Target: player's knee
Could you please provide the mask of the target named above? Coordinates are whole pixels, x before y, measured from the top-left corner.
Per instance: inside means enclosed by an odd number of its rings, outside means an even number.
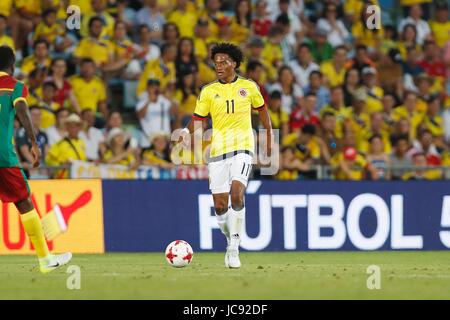
[[[231,194],[231,198],[232,208],[235,210],[240,211],[244,206],[244,199],[243,195],[239,192],[235,192]]]
[[[32,201],[28,198],[23,200],[22,200],[15,203],[15,205],[20,214],[24,214],[29,212],[34,209],[34,206]]]
[[[227,204],[224,200],[222,203],[222,201],[220,202],[215,204],[215,210],[216,214],[221,215],[227,212],[228,208]]]

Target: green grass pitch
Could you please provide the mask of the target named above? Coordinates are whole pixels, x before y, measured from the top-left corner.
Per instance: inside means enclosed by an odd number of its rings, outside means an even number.
[[[240,253],[243,266],[240,270],[227,270],[223,265],[223,253],[196,253],[190,266],[180,269],[171,268],[166,262],[162,253],[132,254],[76,255],[70,264],[80,266],[81,274],[81,290],[67,290],[66,282],[70,274],[66,273],[67,267],[45,275],[40,274],[35,265],[36,258],[29,256],[0,256],[0,299],[450,299],[450,251],[439,252],[326,252]],[[368,290],[366,282],[369,276],[366,269],[370,265],[379,265],[381,272],[381,289]]]

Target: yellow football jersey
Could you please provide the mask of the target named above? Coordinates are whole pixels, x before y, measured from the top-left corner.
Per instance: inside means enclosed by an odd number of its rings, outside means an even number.
[[[213,128],[211,150],[210,155],[212,161],[215,158],[221,158],[226,155],[238,151],[243,151],[254,152],[254,139],[251,121],[251,113],[252,109],[258,109],[264,107],[264,100],[256,83],[243,77],[237,76],[233,82],[229,83],[223,83],[216,81],[204,86],[197,100],[196,107],[194,113],[194,119],[202,120],[209,114],[211,116]]]

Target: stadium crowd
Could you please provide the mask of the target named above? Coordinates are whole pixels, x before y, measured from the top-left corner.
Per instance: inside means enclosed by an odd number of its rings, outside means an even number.
[[[229,42],[241,47],[247,58],[238,72],[259,85],[270,113],[273,127],[280,130],[280,171],[274,178],[284,180],[316,178],[315,164],[331,166],[333,178],[342,180],[381,179],[442,179],[442,172],[432,166],[450,166],[450,37],[449,4],[447,0],[222,0],[1,0],[0,5],[0,44],[15,48],[17,60],[15,76],[24,81],[29,89],[28,102],[45,166],[61,166],[77,160],[129,166],[154,165],[166,169],[172,168],[170,132],[187,124],[194,110],[197,96],[203,85],[215,80],[214,68],[209,56],[210,49],[216,42]],[[16,146],[23,166],[27,170],[31,161],[30,144],[17,121]],[[380,22],[375,20],[375,29],[368,28],[372,17],[369,5],[379,5],[383,8]],[[79,28],[70,20],[77,17],[65,12],[69,5],[78,5],[82,16]],[[404,171],[397,167],[413,165],[421,168]],[[187,163],[193,154],[185,154],[182,161]],[[254,127],[260,126],[255,116]]]

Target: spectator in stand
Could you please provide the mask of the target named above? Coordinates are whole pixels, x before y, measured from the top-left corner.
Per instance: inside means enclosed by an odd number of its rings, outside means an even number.
[[[49,45],[47,41],[42,39],[36,40],[33,44],[33,54],[25,58],[22,63],[21,69],[21,73],[27,76],[35,69],[44,69],[42,68],[48,69],[51,63],[51,59],[49,53]]]
[[[321,115],[321,122],[319,138],[323,141],[326,152],[323,152],[324,155],[329,155],[329,158],[324,157],[325,163],[328,164],[330,163],[331,159],[341,148],[341,144],[342,132],[339,131],[335,113],[326,112]]]
[[[181,74],[192,73],[198,73],[198,66],[194,50],[194,44],[192,38],[183,37],[178,41],[177,54],[175,61],[176,77],[179,78]]]
[[[367,155],[367,160],[377,172],[378,180],[391,180],[391,174],[389,170],[390,164],[390,159],[389,157],[383,142],[383,138],[380,135],[376,134],[369,139],[369,151]]]
[[[104,22],[100,17],[94,16],[89,20],[88,28],[89,26],[89,35],[81,39],[76,48],[73,54],[76,62],[80,61],[87,58],[92,59],[97,67],[104,71],[108,70],[108,68],[113,62],[113,52],[111,48],[111,44],[109,41],[102,38],[102,34]]]
[[[209,59],[208,52],[208,42],[211,42],[212,40],[210,37],[208,26],[208,20],[204,19],[198,19],[195,29],[195,34],[193,39],[194,43],[194,50],[197,60],[201,61]]]
[[[149,61],[146,65],[143,72],[140,77],[137,89],[137,93],[138,97],[145,91],[147,84],[148,79],[154,78],[159,80],[161,84],[161,91],[164,92],[168,89],[170,92],[170,86],[175,85],[176,81],[176,72],[175,63],[177,52],[177,47],[171,44],[166,44],[161,47],[161,59],[157,59]]]
[[[268,101],[268,92],[264,86],[261,80],[263,72],[264,72],[264,68],[263,64],[258,61],[251,61],[247,63],[246,72],[246,77],[249,79],[253,80],[258,86],[263,97],[266,102]]]
[[[42,12],[40,4],[35,1],[21,0],[15,0],[14,3],[14,9],[12,9],[12,5],[9,9],[10,17],[11,33],[15,44],[17,60],[21,60],[22,54],[22,49],[26,45],[28,36],[39,23],[41,19],[41,14]]]
[[[337,6],[333,3],[329,2],[325,7],[324,16],[317,21],[317,27],[324,30],[328,35],[328,42],[334,47],[345,44],[347,41],[350,35],[344,24],[341,19],[338,18]]]
[[[113,36],[115,20],[106,10],[106,1],[102,0],[91,0],[91,7],[93,9],[89,12],[82,12],[83,14],[81,29],[80,33],[83,38],[91,36],[91,31],[90,33],[91,25],[91,18],[96,17],[102,21],[103,27],[99,36],[100,39],[112,38]]]
[[[414,25],[417,30],[417,44],[422,45],[425,41],[425,40],[429,39],[431,35],[431,30],[427,22],[421,18],[423,13],[420,5],[416,4],[410,7],[408,16],[402,20],[400,22],[398,26],[398,31],[401,33],[405,25],[410,24]]]
[[[436,80],[436,84],[443,88],[445,81],[446,72],[444,63],[442,57],[442,53],[440,49],[434,41],[425,41],[423,48],[423,58],[418,64],[430,77],[434,77]],[[437,90],[442,91],[441,87]]]
[[[100,157],[100,145],[104,143],[104,136],[100,129],[94,128],[95,120],[95,114],[92,110],[88,109],[84,109],[81,114],[81,117],[84,123],[83,129],[79,134],[80,139],[84,141],[85,147],[86,156],[88,161],[98,161]]]
[[[270,86],[268,89],[269,92],[280,91],[282,95],[282,110],[288,114],[290,114],[295,107],[300,104],[301,98],[303,96],[303,92],[300,86],[295,82],[295,78],[294,74],[292,70],[289,66],[284,66],[279,69],[278,75],[278,82]]]
[[[303,87],[309,85],[309,75],[312,71],[320,69],[318,65],[313,61],[313,59],[310,48],[308,44],[300,44],[297,49],[296,58],[289,63],[289,65],[292,69],[296,79],[298,86]]]
[[[324,107],[330,102],[330,91],[323,84],[323,74],[319,70],[315,70],[310,73],[309,78],[309,86],[303,88],[304,94],[307,95],[311,93],[315,95],[317,100],[316,107],[315,111],[319,113],[322,109]]]
[[[427,170],[426,167],[428,167],[426,153],[418,151],[412,154],[412,162],[413,166],[417,167],[417,169],[408,172],[402,175],[402,180],[433,180],[441,178],[441,172],[434,170]]]
[[[162,41],[163,44],[171,45],[176,46],[180,37],[180,32],[176,24],[168,22],[169,23],[164,24],[163,28]]]
[[[113,36],[110,43],[113,54],[113,60],[117,63],[118,67],[111,71],[108,75],[113,77],[126,78],[129,76],[129,73],[125,72],[126,66],[130,64],[136,56],[137,52],[136,48],[134,44],[127,36],[126,24],[121,21],[117,21],[114,26]]]
[[[67,134],[67,130],[65,124],[65,122],[70,113],[68,109],[66,108],[59,108],[55,113],[55,125],[50,127],[46,130],[46,133],[48,137],[48,142],[49,146],[51,146],[55,144],[64,138]]]
[[[424,117],[424,113],[417,110],[417,94],[412,91],[407,91],[404,95],[404,104],[395,108],[392,115],[392,119],[397,122],[402,118],[407,119],[410,125],[410,138],[415,139],[418,126],[422,123]]]
[[[289,146],[294,147],[295,157],[304,165],[306,170],[301,172],[303,177],[312,177],[317,173],[313,172],[309,172],[312,166],[320,161],[321,157],[321,147],[316,133],[318,129],[313,125],[307,124],[302,127],[300,131],[294,132],[284,137],[282,143],[283,146]]]
[[[425,154],[428,165],[438,166],[442,164],[442,159],[440,154],[436,146],[433,142],[433,136],[430,130],[424,129],[419,132],[418,139],[413,141],[413,148],[408,152],[411,157],[415,152],[420,152]]]
[[[179,123],[176,126],[178,127],[180,124],[183,128],[187,125],[193,115],[196,104],[197,98],[199,93],[197,89],[196,82],[196,76],[194,72],[186,72],[179,75],[177,82],[177,90],[175,96],[175,100],[178,106],[178,115],[177,113]]]
[[[232,20],[232,25],[231,27],[233,31],[235,39],[238,43],[242,43],[246,41],[246,40],[250,35],[252,23],[252,9],[250,0],[237,0],[235,5],[234,12],[234,16]]]
[[[142,158],[142,165],[155,166],[165,169],[170,169],[174,168],[174,164],[170,161],[170,145],[168,139],[168,135],[163,132],[155,132],[151,138],[151,147],[143,151]]]
[[[440,48],[444,48],[445,44],[450,40],[450,32],[449,9],[449,5],[445,1],[435,2],[435,19],[430,22],[430,27],[432,31],[435,40],[437,44]]]
[[[378,73],[378,78],[380,86],[384,92],[394,92],[401,97],[403,89],[403,79],[402,60],[401,55],[398,49],[390,49],[387,54],[381,56],[376,69]],[[382,99],[383,95],[378,97]]]
[[[412,48],[416,49],[420,54],[421,50],[421,46],[418,44],[417,39],[417,31],[416,27],[412,24],[408,24],[403,27],[403,28],[400,35],[400,40],[397,45],[397,46],[399,50],[402,55],[404,61],[407,57],[408,52],[408,48]]]
[[[290,120],[289,125],[290,129],[294,132],[300,131],[303,126],[307,125],[318,126],[320,123],[320,117],[315,111],[317,108],[317,96],[313,93],[308,93],[303,99],[302,104],[296,107],[290,115]]]
[[[260,82],[265,85],[266,85],[269,79],[273,77],[272,72],[274,72],[273,67],[267,65],[267,61],[263,60],[262,54],[264,47],[264,41],[259,37],[254,37],[249,40],[248,45],[248,49],[246,54],[246,58],[241,65],[241,70],[245,72],[248,70],[248,65],[253,62],[261,63],[263,69],[260,75]]]
[[[332,159],[333,175],[336,180],[353,180],[357,181],[369,178],[373,180],[378,180],[378,173],[374,167],[365,159],[365,157],[358,153],[356,149],[352,147],[344,147],[342,151],[336,154]]]
[[[392,179],[395,180],[400,180],[405,172],[405,170],[400,169],[403,167],[408,167],[412,165],[411,158],[406,154],[410,148],[409,138],[408,135],[400,135],[395,137],[393,143],[392,141],[393,147],[393,151],[390,156],[390,162],[392,167],[391,171]]]
[[[378,75],[376,68],[370,67],[364,67],[361,73],[362,75],[362,87],[366,91],[367,95],[367,106],[366,110],[370,115],[374,112],[378,112],[382,111],[383,107],[381,101],[382,96],[383,97],[384,93],[383,89],[377,85],[378,81],[377,77]]]
[[[339,46],[334,49],[332,60],[321,62],[320,69],[324,76],[324,85],[331,87],[337,86],[339,85],[343,85],[345,77],[346,71],[345,66],[347,58],[347,48],[344,46]]]
[[[157,41],[161,39],[162,35],[163,27],[166,22],[166,20],[160,9],[158,5],[157,0],[144,0],[144,7],[140,9],[137,13],[136,18],[138,25],[146,24],[150,29],[151,33],[151,40]]]
[[[374,2],[368,1],[364,1],[364,3],[360,13],[359,20],[354,21],[351,31],[351,33],[354,38],[354,43],[358,45],[361,44],[366,45],[370,53],[375,53],[380,50],[381,43],[385,35],[384,32],[385,31],[382,25],[380,20],[370,21],[373,18],[372,11],[367,8],[375,3]],[[373,24],[371,23],[376,23],[375,28],[368,28],[367,26]]]
[[[108,164],[121,165],[129,167],[131,169],[137,168],[138,164],[134,155],[132,147],[127,143],[126,136],[122,129],[118,128],[114,128],[108,132],[107,141],[108,148],[104,154],[103,153],[102,162]]]
[[[33,161],[33,157],[31,151],[31,141],[28,139],[24,128],[20,128],[16,133],[15,137],[15,141],[16,147],[18,151],[19,158],[22,168],[26,171],[32,168]],[[41,152],[42,158],[45,159],[49,147],[47,134],[42,130],[41,125],[41,109],[35,106],[29,108],[31,119],[35,132],[36,140],[39,148]]]
[[[159,58],[161,54],[160,49],[157,45],[151,43],[151,32],[149,27],[145,24],[139,26],[138,32],[139,36],[139,43],[135,44],[135,48],[137,56],[140,60],[141,65],[145,65],[149,61],[154,60]]]
[[[65,36],[65,28],[57,22],[56,9],[50,8],[43,12],[42,16],[42,20],[37,26],[33,36],[34,41],[41,39],[45,40],[49,43],[50,47],[57,49],[63,49],[58,51],[64,51],[64,49],[71,46],[72,42],[68,39],[66,39],[70,41],[65,45],[69,46],[64,46],[57,48],[57,39],[61,44]]]
[[[422,122],[423,127],[431,132],[433,136],[434,143],[439,150],[446,150],[447,148],[445,143],[444,134],[444,120],[441,114],[441,104],[439,96],[436,95],[431,97],[428,101],[428,110],[426,115],[425,115],[423,123]]]
[[[65,120],[64,124],[67,131],[67,136],[51,146],[45,159],[46,164],[50,166],[61,166],[70,165],[72,161],[76,160],[83,161],[87,161],[84,142],[79,138],[79,134],[82,129],[83,124],[79,116],[75,114],[70,114]],[[55,178],[69,178],[69,171],[66,169],[56,171]]]
[[[357,45],[355,49],[355,54],[353,58],[353,59],[347,61],[346,65],[346,69],[356,68],[360,73],[365,67],[376,67],[376,66],[372,59],[369,57],[368,50],[367,46],[363,45]]]
[[[360,75],[358,69],[354,68],[350,68],[352,69],[347,70],[345,74],[343,87],[344,97],[344,102],[345,106],[349,106],[352,105],[353,97],[354,94],[358,88],[360,84],[361,78],[360,80]]]
[[[51,81],[46,81],[42,86],[42,99],[37,106],[41,109],[41,119],[40,123],[42,128],[46,129],[54,125],[55,125],[55,112],[62,107],[54,100],[56,93],[56,85]]]
[[[308,43],[311,49],[312,54],[316,63],[320,64],[331,59],[333,54],[333,46],[327,41],[328,31],[324,29],[318,28],[314,31],[314,35],[312,39],[305,43]]]
[[[0,13],[0,46],[1,46],[5,45],[11,47],[14,51],[15,49],[15,47],[14,42],[12,38],[6,34],[7,25],[8,21],[8,18]]]
[[[70,82],[76,99],[79,105],[81,110],[90,109],[100,118],[106,118],[108,114],[107,104],[106,87],[103,80],[95,75],[97,70],[95,62],[90,58],[83,58],[80,64],[80,74],[70,78]]]
[[[161,86],[159,80],[155,79],[149,79],[147,85],[147,90],[141,97],[136,107],[136,111],[143,131],[147,140],[144,146],[148,146],[150,143],[150,137],[156,132],[164,132],[171,135],[171,117],[176,114],[177,108],[166,98],[161,93]]]
[[[65,60],[61,58],[57,58],[52,60],[50,69],[51,73],[49,78],[46,79],[46,81],[50,81],[54,83],[56,87],[55,95],[53,101],[57,103],[61,106],[66,108],[70,108],[78,114],[81,113],[81,109],[76,98],[72,87],[70,83],[66,77],[67,68],[67,64]]]
[[[194,35],[194,29],[198,18],[198,14],[192,4],[193,3],[186,0],[176,0],[175,6],[167,16],[168,17],[168,21],[173,23],[177,25],[180,32],[180,37],[187,37],[192,38]]]
[[[252,22],[253,30],[254,34],[260,36],[267,36],[271,26],[272,26],[273,21],[269,18],[267,10],[267,1],[265,0],[259,0],[256,2],[255,11],[255,15]]]
[[[359,152],[368,134],[368,131],[370,127],[370,115],[366,112],[367,104],[367,93],[363,88],[359,88],[361,89],[356,90],[353,96],[353,101],[352,108],[350,108],[346,118],[344,122],[344,132],[351,132],[355,135],[356,139],[356,143],[355,147]]]
[[[280,137],[281,139],[288,134],[289,130],[288,121],[289,123],[289,116],[286,112],[282,110],[282,96],[280,91],[275,91],[271,92],[268,102],[268,110],[272,124],[272,128],[280,130]]]

